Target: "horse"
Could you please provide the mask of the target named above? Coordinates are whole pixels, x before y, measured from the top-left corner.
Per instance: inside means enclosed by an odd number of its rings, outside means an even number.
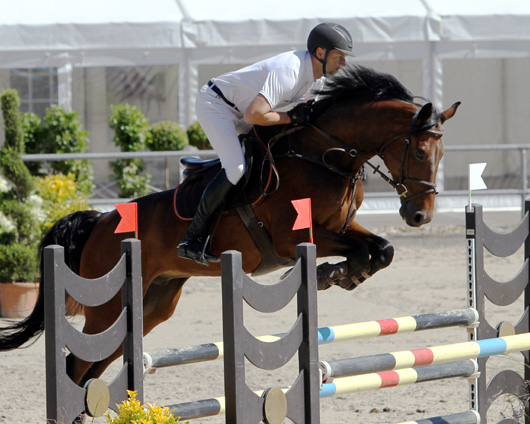
[[[345,261],[335,264],[322,264],[318,270],[318,289],[323,290],[335,284],[350,291],[378,271],[390,265],[394,254],[393,246],[385,239],[368,231],[355,221],[355,215],[363,200],[362,170],[368,166],[396,189],[401,201],[399,212],[408,226],[417,227],[429,223],[433,217],[437,169],[444,152],[442,125],[456,113],[459,101],[441,113],[430,103],[418,104],[415,97],[393,76],[360,66],[349,66],[328,80],[314,104],[314,118],[309,124],[291,125],[272,138],[285,154],[267,154],[278,176],[276,188],[251,207],[261,226],[268,232],[275,256],[294,260],[296,246],[308,239],[307,231],[291,231],[297,214],[290,201],[297,199],[311,198],[313,235],[318,257],[344,257]],[[137,203],[138,238],[142,241],[142,261],[144,335],[172,316],[181,295],[183,286],[191,276],[220,276],[220,264],[205,266],[177,256],[177,245],[186,232],[189,222],[174,214],[174,189],[143,196],[133,201]],[[65,247],[65,262],[75,272],[88,279],[97,278],[109,272],[119,260],[121,241],[132,234],[114,232],[121,218],[116,210],[104,213],[90,210],[76,212],[57,221],[41,242],[40,251],[46,246],[56,243]],[[225,213],[219,217],[211,243],[211,251],[218,256],[225,250],[242,251],[242,265],[245,273],[252,273],[260,267],[263,253],[237,214]],[[28,317],[0,329],[0,350],[15,349],[35,339],[44,331],[43,281],[35,308]],[[100,307],[85,307],[84,333],[93,334],[104,331],[117,317],[121,307],[120,294]],[[70,354],[67,358],[67,372],[72,380],[82,386],[90,379],[99,377],[112,361],[122,355],[119,349],[112,356],[99,362],[87,363]],[[387,174],[369,161],[376,156],[381,157],[388,170]]]

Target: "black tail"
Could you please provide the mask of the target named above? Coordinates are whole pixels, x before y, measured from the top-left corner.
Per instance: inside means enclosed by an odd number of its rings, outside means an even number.
[[[21,347],[25,343],[31,339],[40,336],[44,330],[44,286],[42,278],[43,274],[43,264],[42,257],[43,249],[47,246],[56,244],[64,247],[65,251],[65,262],[74,272],[79,273],[79,267],[82,250],[97,221],[101,214],[100,212],[90,210],[84,211],[76,212],[61,219],[55,223],[45,236],[41,242],[39,248],[41,279],[38,298],[35,308],[28,317],[18,322],[14,322],[6,327],[0,327],[0,351],[6,351]]]

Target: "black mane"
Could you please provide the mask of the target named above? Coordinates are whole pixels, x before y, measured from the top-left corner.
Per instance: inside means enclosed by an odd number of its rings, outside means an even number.
[[[338,74],[327,78],[324,88],[316,93],[320,96],[324,96],[324,103],[331,101],[341,101],[347,99],[359,103],[365,103],[373,101],[392,100],[400,100],[412,102],[414,97],[410,91],[406,88],[392,75],[378,72],[373,69],[358,65],[348,65],[340,70]]]

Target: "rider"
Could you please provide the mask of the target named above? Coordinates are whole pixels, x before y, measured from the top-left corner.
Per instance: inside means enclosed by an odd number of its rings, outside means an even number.
[[[245,173],[245,160],[237,134],[247,133],[253,125],[269,126],[278,124],[303,123],[308,121],[311,109],[306,102],[310,99],[312,91],[323,86],[325,76],[336,73],[346,64],[345,57],[352,54],[352,37],[343,26],[333,23],[321,23],[311,30],[307,42],[307,50],[286,52],[233,72],[229,72],[211,80],[202,87],[196,98],[196,113],[199,121],[212,146],[220,158],[222,169],[206,187],[191,225],[178,247],[178,256],[190,259],[207,266],[211,262],[219,262],[219,258],[209,252],[209,233],[211,220],[215,214],[221,211],[228,193],[238,182]],[[289,111],[283,112],[278,109],[292,107]]]

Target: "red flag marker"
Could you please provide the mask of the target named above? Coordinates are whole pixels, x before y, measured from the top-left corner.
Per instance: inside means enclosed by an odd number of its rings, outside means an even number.
[[[297,230],[302,229],[309,228],[310,238],[310,242],[313,243],[312,219],[311,206],[311,198],[305,198],[307,199],[293,200],[292,203],[298,214],[297,218],[293,226],[292,230]]]
[[[137,210],[137,203],[133,202],[131,203],[117,204],[115,205],[116,209],[121,216],[121,220],[113,233],[134,232],[135,234],[135,238],[138,238],[137,233],[138,233]]]

